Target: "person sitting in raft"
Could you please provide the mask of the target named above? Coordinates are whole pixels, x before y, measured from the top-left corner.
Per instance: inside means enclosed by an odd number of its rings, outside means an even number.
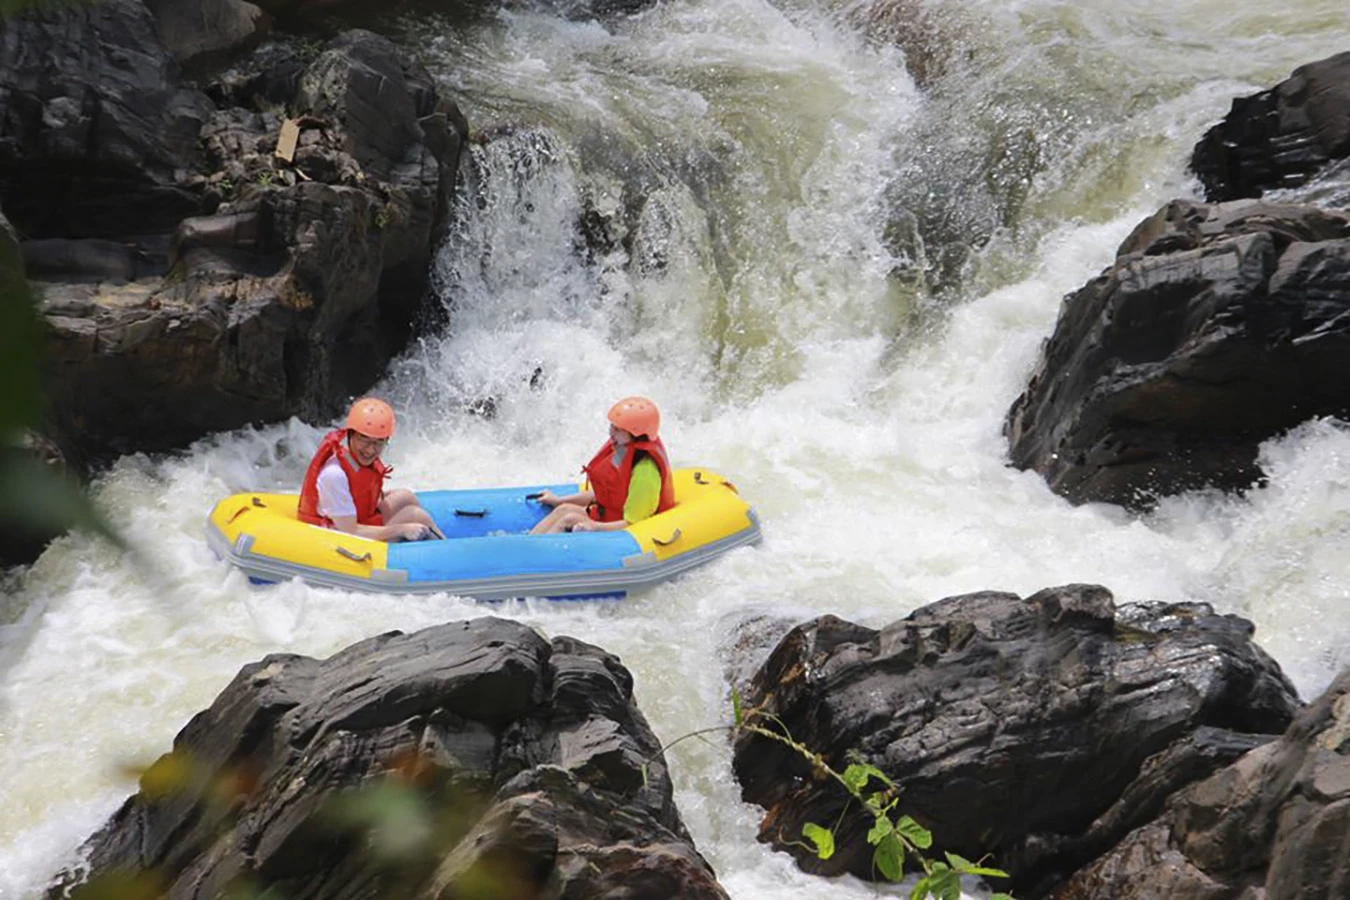
[[[298,503],[298,517],[301,521],[380,541],[411,541],[444,537],[412,491],[401,489],[384,492],[384,482],[390,471],[379,457],[395,430],[395,414],[387,402],[374,398],[361,398],[351,406],[344,428],[336,429],[324,437],[305,474]]]
[[[538,498],[539,502],[553,509],[532,529],[531,534],[618,530],[674,507],[674,492],[667,452],[658,435],[660,416],[656,405],[645,397],[631,397],[618,401],[609,411],[609,439],[584,469],[591,488],[562,498],[546,490]]]

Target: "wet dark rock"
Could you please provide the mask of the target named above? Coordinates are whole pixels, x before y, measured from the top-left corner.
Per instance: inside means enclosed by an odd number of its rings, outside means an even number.
[[[826,615],[790,631],[757,674],[744,700],[747,708],[757,707],[840,772],[855,758],[879,767],[899,785],[900,810],[932,830],[936,846],[976,860],[989,852],[995,864],[1011,872],[1017,896],[1037,897],[1158,813],[1169,795],[1285,730],[1300,705],[1294,690],[1274,662],[1252,643],[1250,622],[1216,614],[1205,604],[1142,604],[1115,608],[1110,592],[1099,586],[1075,585],[1044,590],[1026,599],[989,591],[941,600],[877,631]],[[823,874],[874,875],[866,833],[872,823],[834,781],[819,777],[792,748],[749,733],[736,741],[734,767],[746,799],[766,808],[759,838],[793,854],[804,869]],[[823,862],[801,847],[801,827],[807,822],[838,824],[835,856]]]
[[[245,667],[209,708],[192,719],[176,738],[173,749],[142,776],[141,787],[89,842],[86,869],[65,875],[53,896],[71,883],[121,871],[153,873],[169,898],[212,898],[237,888],[316,900],[365,897],[708,898],[726,897],[680,821],[661,748],[632,699],[632,678],[616,657],[572,638],[545,640],[517,622],[488,618],[369,638],[325,660],[276,654]]]
[[[1109,852],[1075,875],[1055,896],[1057,900],[1331,900],[1350,896],[1350,674],[1348,670],[1318,699],[1301,712],[1281,739],[1260,747],[1173,798],[1162,816],[1130,833]]]
[[[306,67],[317,54],[311,52],[312,45],[293,39],[289,42],[273,41],[264,44],[251,54],[224,70],[216,73],[201,87],[220,110],[236,108],[257,112],[286,107],[295,96],[300,78]]]
[[[207,72],[257,47],[270,31],[271,21],[257,6],[244,0],[145,0],[145,4],[154,17],[160,42],[175,58],[186,75],[193,76]]]
[[[107,281],[123,283],[137,278],[139,249],[133,244],[97,239],[72,240],[53,238],[23,242],[22,251],[26,269],[35,279],[50,274],[60,274],[70,281]]]
[[[64,4],[11,18],[0,29],[0,194],[7,214],[23,238],[115,238],[121,235],[170,232],[182,217],[202,211],[198,136],[213,107],[204,94],[180,85],[176,61],[158,42],[154,19],[141,0],[108,0],[98,3]]]
[[[1331,162],[1350,157],[1350,50],[1295,69],[1291,77],[1269,90],[1233,101],[1230,112],[1207,132],[1194,149],[1191,166],[1204,186],[1207,199],[1215,201],[1260,197],[1267,190],[1300,186]]]
[[[1115,263],[1099,277],[1064,300],[1056,326],[1025,391],[1010,409],[1005,425],[1012,465],[1041,472],[1054,491],[1077,503],[1101,500],[1143,510],[1161,496],[1206,486],[1239,491],[1260,480],[1259,444],[1311,418],[1350,414],[1350,214],[1247,200],[1215,206],[1176,200],[1137,227],[1120,248]]]
[[[24,249],[40,290],[48,334],[52,434],[92,462],[128,451],[181,448],[203,434],[296,415],[322,419],[372,384],[422,321],[431,251],[438,241],[467,123],[452,102],[439,96],[430,75],[386,39],[363,31],[343,34],[302,65],[296,47],[271,44],[251,63],[240,63],[203,94],[177,89],[177,69],[155,42],[152,23],[139,4],[114,3],[22,18],[17,29],[50,39],[63,28],[81,41],[96,40],[109,65],[128,54],[150,58],[137,85],[109,80],[89,62],[58,83],[25,53],[4,78],[35,79],[50,93],[80,88],[123,104],[140,125],[146,163],[128,176],[156,214],[142,218],[134,197],[105,218],[87,215],[80,226],[28,216]],[[13,176],[2,188],[29,213],[24,185],[52,165],[50,115],[30,133],[10,130],[32,146],[30,155],[0,157],[0,171]],[[190,95],[200,115],[194,122],[189,156],[172,156],[173,138],[129,96]],[[104,140],[120,147],[120,136],[96,131],[74,169],[96,168]],[[275,154],[283,125],[296,127],[298,138],[291,160]],[[159,204],[164,185],[192,194],[191,204]],[[241,104],[216,109],[209,96]],[[21,98],[11,98],[11,112],[26,108]],[[290,108],[276,108],[280,92]]]

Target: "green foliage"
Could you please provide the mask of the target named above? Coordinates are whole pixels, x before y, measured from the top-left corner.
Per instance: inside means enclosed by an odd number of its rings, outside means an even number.
[[[39,348],[41,344],[41,331],[35,315],[30,290],[22,275],[23,267],[19,247],[6,233],[0,233],[0,370],[5,388],[0,394],[0,438],[7,444],[14,443],[21,432],[36,422],[39,414]]]
[[[37,317],[31,291],[23,275],[23,267],[18,245],[7,232],[0,231],[0,383],[5,387],[0,393],[0,528],[16,528],[25,534],[58,534],[72,527],[87,529],[125,547],[122,540],[93,505],[76,480],[41,463],[23,447],[25,434],[39,425],[41,410],[40,368],[43,333]]]
[[[931,860],[922,852],[933,848],[932,834],[910,816],[897,813],[900,787],[879,768],[863,761],[852,762],[840,773],[821,756],[791,737],[784,723],[778,718],[759,709],[747,710],[738,690],[733,685],[730,692],[734,724],[728,728],[711,728],[685,734],[663,747],[658,754],[688,738],[714,731],[730,731],[733,735],[747,732],[785,745],[805,759],[816,773],[833,779],[874,819],[866,840],[874,848],[872,860],[875,871],[888,881],[897,882],[904,878],[906,857],[913,859],[923,874],[910,893],[910,900],[959,900],[961,875],[997,878],[1009,878],[1005,871],[970,861],[954,853],[944,853],[946,862]],[[788,841],[799,846],[804,846],[822,860],[829,860],[837,850],[836,829],[808,822],[800,829],[807,842]],[[1008,893],[995,893],[989,900],[1014,900]],[[644,763],[642,771],[645,785],[648,770]]]
[[[366,834],[370,850],[385,861],[414,860],[424,852],[434,836],[432,812],[426,801],[413,786],[401,780],[392,778],[378,781],[346,794],[336,797],[326,810],[333,824],[359,830]]]
[[[788,746],[808,761],[815,771],[836,780],[874,821],[866,836],[873,849],[872,862],[875,872],[888,881],[896,882],[904,879],[906,858],[911,859],[923,874],[911,891],[909,900],[959,900],[961,875],[1007,879],[1008,873],[949,852],[944,853],[945,862],[930,859],[923,853],[934,845],[931,833],[910,816],[897,813],[900,789],[883,771],[865,762],[852,762],[840,773],[822,757],[791,737],[782,722],[757,710],[745,711],[738,693],[732,689],[733,712],[736,723],[732,730],[749,732]],[[805,823],[801,829],[812,851],[821,860],[831,859],[836,850],[836,830],[813,823]],[[1008,894],[993,895],[990,900],[1013,900]],[[766,721],[773,727],[757,724],[757,719]]]
[[[70,893],[71,900],[156,900],[164,895],[165,886],[157,873],[145,871],[114,870],[91,879],[73,888]]]

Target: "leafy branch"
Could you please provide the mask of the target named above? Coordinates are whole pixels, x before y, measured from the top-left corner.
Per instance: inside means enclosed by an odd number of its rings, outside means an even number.
[[[984,864],[987,857],[975,862],[954,853],[943,851],[944,861],[930,858],[924,851],[932,850],[932,833],[909,816],[898,812],[900,789],[881,769],[863,762],[850,763],[841,773],[827,762],[823,756],[793,738],[783,720],[760,709],[745,710],[738,691],[732,687],[733,724],[686,733],[660,749],[656,756],[688,738],[715,732],[736,734],[749,733],[780,743],[804,758],[814,770],[838,782],[851,797],[833,828],[809,822],[802,825],[802,836],[810,843],[792,842],[813,852],[819,859],[828,860],[836,851],[836,830],[854,800],[873,821],[866,839],[873,848],[872,868],[888,881],[897,882],[904,878],[906,858],[912,859],[924,874],[912,888],[908,900],[960,900],[960,880],[963,875],[1008,879],[1008,872]],[[1008,893],[992,894],[988,900],[1014,900]]]

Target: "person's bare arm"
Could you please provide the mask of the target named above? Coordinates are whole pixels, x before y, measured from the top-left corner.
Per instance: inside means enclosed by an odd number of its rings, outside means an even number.
[[[425,539],[432,533],[429,527],[420,523],[407,523],[377,526],[360,524],[355,516],[349,517],[337,517],[333,519],[333,527],[337,530],[365,538],[387,542],[395,540],[414,541]]]
[[[563,504],[570,504],[585,507],[594,501],[595,497],[594,492],[590,490],[582,491],[571,495],[560,497],[545,489],[537,499],[539,503],[551,507],[556,507]]]

